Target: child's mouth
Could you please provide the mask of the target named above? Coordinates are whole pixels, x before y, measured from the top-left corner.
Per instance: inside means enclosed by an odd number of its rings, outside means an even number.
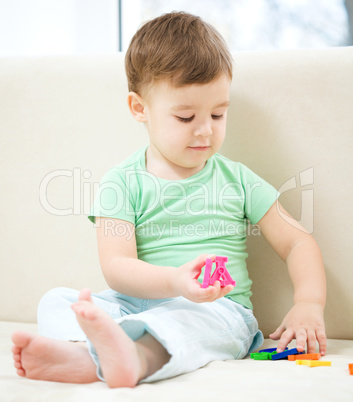
[[[209,149],[211,147],[209,146],[198,146],[194,147],[189,147],[192,149],[198,151],[205,151]]]

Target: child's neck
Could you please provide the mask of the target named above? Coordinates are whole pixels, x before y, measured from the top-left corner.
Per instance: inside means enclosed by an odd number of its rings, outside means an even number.
[[[181,180],[186,179],[194,175],[203,169],[206,163],[200,166],[189,168],[176,165],[168,161],[165,161],[160,158],[154,157],[153,152],[150,147],[148,147],[145,158],[146,170],[150,173],[159,178],[167,180]]]

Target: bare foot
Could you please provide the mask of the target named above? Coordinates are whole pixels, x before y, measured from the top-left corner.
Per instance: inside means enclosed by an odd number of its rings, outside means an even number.
[[[96,367],[89,354],[87,348],[84,344],[57,340],[24,332],[15,332],[12,336],[12,340],[14,344],[12,348],[14,363],[18,375],[32,379],[72,383],[91,383],[99,380],[96,374]]]
[[[93,304],[89,290],[85,289],[80,292],[79,301],[73,304],[72,308],[76,314],[79,324],[95,348],[98,355],[104,378],[108,386],[112,388],[123,387],[134,387],[140,380],[146,376],[147,370],[147,363],[143,353],[138,346],[108,314]]]

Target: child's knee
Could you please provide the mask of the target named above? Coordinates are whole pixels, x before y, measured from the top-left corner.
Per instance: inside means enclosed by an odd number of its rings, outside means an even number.
[[[59,287],[50,290],[44,294],[40,300],[38,307],[38,323],[46,314],[50,313],[52,314],[56,306],[69,307],[73,303],[78,300],[78,296],[79,292],[73,289],[63,287]]]
[[[77,322],[75,314],[71,308],[71,305],[78,300],[79,291],[72,289],[63,287],[59,287],[51,290],[44,294],[39,303],[37,312],[38,328],[39,334],[50,338],[65,340],[85,341],[86,337]]]

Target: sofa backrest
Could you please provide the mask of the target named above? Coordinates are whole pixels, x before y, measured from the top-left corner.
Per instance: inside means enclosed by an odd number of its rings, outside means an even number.
[[[107,287],[100,271],[96,245],[95,230],[87,217],[96,187],[104,173],[139,148],[148,143],[146,130],[130,116],[126,102],[127,89],[122,54],[108,56],[79,56],[0,59],[1,198],[2,221],[0,262],[1,270],[0,292],[1,320],[35,322],[37,305],[41,296],[52,287],[65,286],[77,288],[90,287],[96,292]],[[353,255],[351,223],[353,219],[352,153],[353,149],[353,48],[234,54],[234,74],[226,140],[221,153],[245,164],[281,191],[280,200],[286,209],[312,233],[321,247],[325,263],[328,285],[326,316],[328,337],[353,339],[353,271],[352,267]],[[255,229],[250,227],[248,264],[253,284],[253,305],[261,327],[266,336],[277,327],[292,304],[293,290],[285,265]]]

